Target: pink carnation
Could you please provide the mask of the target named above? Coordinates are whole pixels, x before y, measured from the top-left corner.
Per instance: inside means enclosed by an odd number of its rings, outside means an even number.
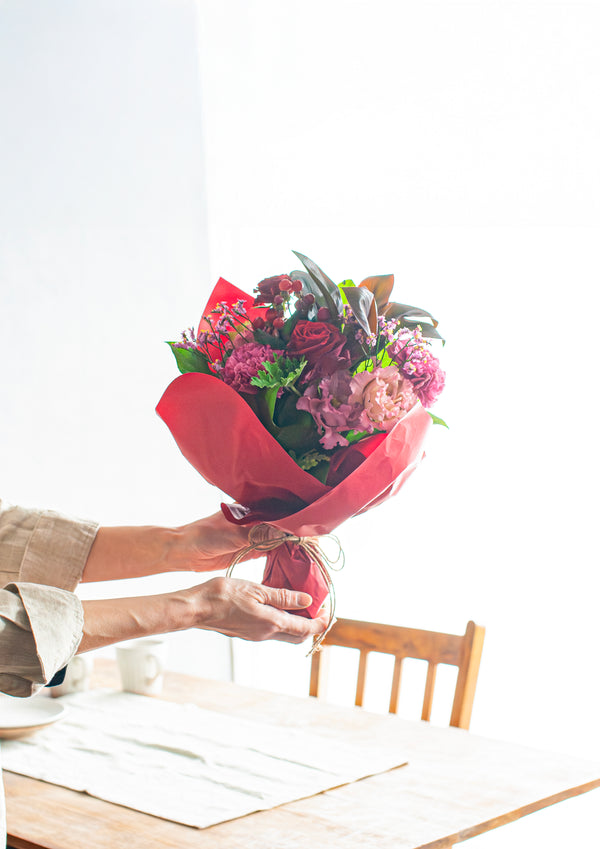
[[[387,350],[390,357],[397,365],[403,376],[409,380],[423,406],[427,408],[433,405],[444,388],[445,382],[445,373],[440,367],[439,361],[431,352],[429,343],[424,339],[419,328],[412,331],[405,330]]]
[[[348,445],[348,441],[341,433],[354,429],[358,421],[361,411],[358,406],[348,402],[350,391],[351,376],[348,370],[340,370],[316,383],[310,384],[305,393],[297,402],[297,409],[309,412],[315,421],[319,432],[323,434],[320,440],[321,444],[327,449]]]
[[[385,367],[377,367],[372,371],[364,371],[357,374],[352,378],[350,386],[351,392],[349,399],[349,404],[359,404],[362,410],[358,427],[371,433],[375,429],[389,432],[395,425],[418,401],[417,395],[410,381],[401,374],[395,365]]]
[[[239,393],[256,394],[259,388],[251,384],[251,380],[258,372],[266,361],[274,362],[274,356],[273,351],[269,346],[251,342],[236,347],[227,359],[219,374],[223,381]]]

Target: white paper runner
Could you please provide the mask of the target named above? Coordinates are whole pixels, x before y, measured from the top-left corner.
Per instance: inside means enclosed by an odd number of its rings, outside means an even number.
[[[204,827],[308,796],[406,763],[396,752],[349,741],[342,743],[311,732],[286,729],[203,709],[191,704],[177,704],[116,691],[99,690],[63,697],[68,707],[66,718],[26,739],[3,741],[2,758],[4,769],[87,793],[101,799],[191,826]]]

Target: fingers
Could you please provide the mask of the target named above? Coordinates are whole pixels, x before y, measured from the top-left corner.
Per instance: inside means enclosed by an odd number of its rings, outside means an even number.
[[[279,614],[282,618],[278,620],[279,632],[273,639],[299,644],[311,637],[317,636],[325,631],[329,623],[329,614],[324,610],[315,620],[286,613]]]
[[[279,588],[274,588],[260,585],[261,594],[265,603],[282,610],[299,609],[304,609],[309,607],[312,603],[312,598],[308,593]]]

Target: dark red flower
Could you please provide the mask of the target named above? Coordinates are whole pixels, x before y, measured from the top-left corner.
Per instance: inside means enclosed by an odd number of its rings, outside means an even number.
[[[262,304],[273,304],[274,298],[284,292],[289,291],[292,287],[292,279],[287,275],[279,275],[262,280],[254,291],[257,293],[254,303],[255,305]]]
[[[334,326],[324,322],[317,321],[299,320],[296,325],[290,337],[286,350],[288,356],[300,358],[305,357],[310,367],[315,366],[324,356],[329,355],[340,357],[346,346],[346,337]]]

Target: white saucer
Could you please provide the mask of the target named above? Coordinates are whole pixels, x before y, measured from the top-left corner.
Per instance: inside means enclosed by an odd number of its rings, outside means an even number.
[[[48,698],[33,698],[28,699],[12,698],[0,698],[0,738],[15,738],[25,736],[55,722],[65,714],[66,706]]]

